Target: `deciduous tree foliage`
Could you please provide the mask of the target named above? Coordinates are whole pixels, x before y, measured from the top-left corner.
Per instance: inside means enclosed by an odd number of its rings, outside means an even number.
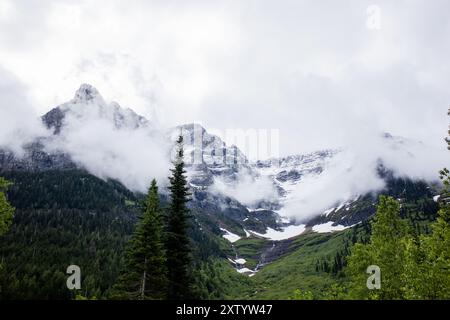
[[[400,206],[397,201],[390,197],[380,196],[380,199],[375,218],[372,223],[372,235],[368,244],[356,244],[352,247],[350,256],[348,260],[348,270],[352,277],[352,282],[350,287],[350,291],[353,298],[388,299],[401,299],[403,295],[402,291],[403,287],[402,278],[400,275],[404,273],[404,255],[406,244],[404,240],[408,233],[408,228],[405,220],[400,218]],[[376,265],[380,267],[381,271],[381,290],[370,290],[367,288],[366,281],[369,275],[365,272],[370,265]]]
[[[441,209],[439,210],[437,219],[431,226],[432,231],[430,235],[421,235],[418,240],[409,239],[406,253],[407,257],[406,266],[406,271],[403,276],[406,283],[405,291],[407,298],[414,299],[450,299],[450,205],[446,200],[450,194],[449,189],[450,176],[448,170],[444,169],[441,173],[445,188],[442,196]]]
[[[399,212],[400,206],[393,198],[381,197],[376,216],[372,226],[372,234],[370,243],[366,245],[357,244],[352,248],[352,252],[348,260],[348,270],[352,277],[352,281],[349,296],[359,298],[392,299],[450,299],[450,172],[447,168],[439,172],[444,187],[440,199],[440,209],[436,220],[431,225],[431,232],[427,234],[416,235],[407,228],[404,220],[400,219]],[[381,290],[371,290],[366,289],[364,280],[367,276],[363,271],[371,264],[378,265],[381,269]],[[450,149],[450,139],[446,139]]]

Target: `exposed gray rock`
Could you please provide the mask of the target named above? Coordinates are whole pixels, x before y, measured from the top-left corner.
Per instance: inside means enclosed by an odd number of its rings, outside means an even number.
[[[43,143],[38,141],[25,146],[23,156],[18,156],[8,150],[0,150],[0,171],[31,171],[64,170],[74,169],[78,167],[71,159],[69,155],[62,153],[46,153]]]

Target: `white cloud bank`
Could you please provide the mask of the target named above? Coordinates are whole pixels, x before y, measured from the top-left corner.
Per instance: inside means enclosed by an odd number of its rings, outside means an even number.
[[[23,146],[33,141],[38,136],[42,136],[47,134],[46,130],[39,120],[30,100],[26,93],[25,87],[9,72],[0,67],[0,148],[7,149],[12,151],[20,157],[23,153]]]
[[[237,200],[244,205],[251,207],[257,206],[260,201],[274,201],[278,199],[276,190],[273,182],[267,177],[253,177],[245,172],[239,174],[234,182],[227,182],[220,178],[214,178],[214,184],[210,187],[210,191],[224,195]]]
[[[117,0],[78,1],[43,0],[38,2],[3,0],[0,4],[0,66],[14,73],[14,77],[1,70],[0,143],[20,152],[21,146],[33,136],[44,134],[36,115],[65,100],[83,82],[93,83],[107,96],[153,119],[155,114],[168,126],[199,121],[207,128],[228,129],[280,129],[280,151],[282,155],[295,154],[326,148],[346,147],[350,152],[344,166],[330,167],[330,176],[298,190],[299,201],[291,204],[296,216],[318,211],[351,194],[380,188],[380,182],[367,172],[379,156],[400,174],[431,179],[437,175],[437,170],[449,163],[443,140],[448,128],[447,108],[450,103],[450,41],[449,2],[445,0],[377,1],[381,14],[381,29],[372,31],[366,28],[368,0],[349,0],[345,6],[336,1],[184,1],[141,1],[125,2]],[[137,175],[161,177],[166,172],[162,161],[163,155],[138,146],[158,144],[143,133],[116,132],[101,121],[92,120],[83,128],[72,126],[66,138],[76,159],[101,176],[115,176],[138,188],[144,187]],[[230,186],[217,183],[219,189],[247,203],[254,203],[258,198],[271,196],[270,184],[248,181],[244,178],[240,185]],[[381,144],[377,137],[382,131],[424,142],[422,146],[411,146],[412,152],[394,152]],[[27,104],[22,85],[14,81],[15,76],[26,85],[32,104]]]
[[[102,178],[115,178],[131,189],[137,191],[145,191],[151,179],[156,178],[161,185],[166,184],[170,166],[170,145],[164,136],[150,125],[136,126],[139,122],[139,118],[130,110],[119,109],[118,105],[114,103],[107,104],[100,95],[95,101],[70,103],[64,105],[60,108],[67,111],[64,119],[63,128],[60,135],[50,141],[47,147],[48,150],[58,150],[70,154],[74,161],[81,164],[90,172]],[[120,128],[117,127],[119,121]]]
[[[441,148],[402,138],[378,136],[364,141],[364,147],[351,145],[345,148],[325,164],[324,172],[318,175],[305,175],[298,184],[292,186],[282,208],[279,213],[283,216],[291,217],[298,221],[303,222],[335,206],[351,200],[357,196],[372,192],[380,191],[385,185],[384,181],[377,175],[377,167],[381,161],[386,168],[392,170],[396,177],[407,177],[415,179],[421,179],[432,182],[438,180],[438,171],[448,165],[450,158],[444,142]]]

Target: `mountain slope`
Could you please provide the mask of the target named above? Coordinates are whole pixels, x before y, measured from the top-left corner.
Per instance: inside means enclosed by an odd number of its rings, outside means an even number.
[[[84,155],[90,157],[94,152],[97,167],[103,169],[110,163],[119,161],[123,155],[132,156],[135,150],[107,149],[101,153],[88,143],[93,138],[92,133],[106,127],[111,134],[125,133],[125,143],[138,140],[136,148],[147,149],[148,137],[158,136],[164,153],[180,133],[184,136],[188,179],[192,193],[192,200],[189,205],[194,217],[190,234],[205,282],[214,281],[206,276],[208,270],[216,267],[226,274],[228,281],[246,283],[238,290],[220,291],[218,287],[203,293],[205,297],[229,297],[233,296],[264,297],[264,286],[278,286],[267,279],[279,279],[274,274],[278,269],[294,275],[286,287],[302,286],[301,277],[309,275],[318,281],[322,276],[314,273],[310,262],[342,247],[336,241],[352,227],[370,219],[374,214],[378,193],[388,194],[400,200],[407,207],[416,213],[417,228],[423,231],[436,210],[435,196],[438,187],[424,181],[399,177],[383,165],[382,158],[377,167],[377,177],[386,185],[374,192],[343,192],[344,196],[325,199],[329,188],[339,188],[339,179],[351,172],[353,164],[343,161],[346,150],[324,150],[306,154],[252,162],[235,146],[229,146],[219,137],[211,134],[198,124],[187,124],[161,132],[148,120],[129,109],[122,108],[116,103],[107,103],[94,87],[82,84],[72,100],[53,109],[41,118],[49,133],[24,146],[24,156],[17,155],[8,150],[0,150],[0,174],[14,180],[16,184],[11,191],[11,199],[18,209],[16,224],[0,252],[17,270],[17,286],[8,289],[12,296],[24,291],[32,298],[35,286],[48,282],[48,289],[35,291],[38,297],[68,297],[66,292],[59,291],[53,296],[51,289],[62,279],[63,265],[74,253],[84,264],[89,259],[98,260],[113,259],[111,268],[101,271],[99,263],[88,271],[98,275],[88,281],[90,295],[105,296],[120,266],[121,249],[133,227],[138,210],[139,192],[127,185],[128,180],[119,180],[131,174],[136,162],[122,164],[124,175],[120,176],[113,170],[96,172],[81,157],[75,157],[68,134],[76,135],[78,146],[86,147]],[[51,249],[57,252],[47,265],[57,282],[48,281],[49,274],[36,275],[36,266]],[[317,212],[308,212],[308,207],[295,205],[307,201],[312,194],[315,202],[330,203]],[[412,143],[386,134],[384,140],[394,148],[404,148]],[[301,259],[301,268],[296,271],[288,270],[293,267]],[[27,288],[20,285],[19,277],[26,277]],[[253,285],[257,285],[260,295],[251,294]],[[365,174],[374,168],[368,167],[357,173]],[[77,136],[87,126],[94,129]],[[317,183],[323,180],[328,183],[317,188]],[[34,257],[29,264],[26,257],[29,253]],[[151,180],[143,175],[144,186]],[[153,161],[145,161],[145,166],[153,166]],[[251,192],[252,200],[242,196]],[[169,148],[165,160],[170,163]],[[305,217],[296,223],[295,217]],[[57,233],[56,226],[60,226],[61,234]],[[49,245],[47,238],[55,242]],[[287,297],[287,291],[279,296]],[[117,220],[124,225],[116,226]],[[151,157],[156,149],[148,153]]]
[[[73,299],[72,292],[64,288],[67,277],[65,273],[68,266],[74,264],[81,267],[84,295],[101,297],[112,286],[120,268],[123,248],[133,229],[137,214],[137,197],[119,183],[112,181],[103,181],[82,171],[73,170],[69,171],[48,171],[36,173],[26,172],[5,172],[1,174],[14,183],[8,194],[10,201],[17,208],[10,232],[0,241],[0,257],[4,262],[6,279],[0,279],[2,290],[1,295],[3,299]]]

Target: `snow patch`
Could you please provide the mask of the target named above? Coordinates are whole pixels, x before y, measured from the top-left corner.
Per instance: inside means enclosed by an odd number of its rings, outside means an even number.
[[[337,208],[336,211],[336,212],[343,208],[345,205],[345,203],[340,204]]]
[[[261,234],[253,231],[249,231],[252,233],[258,236],[265,238],[269,240],[278,241],[288,239],[297,236],[301,234],[305,231],[305,225],[301,224],[303,225],[293,225],[285,227],[283,227],[281,231],[275,230],[269,227],[267,229],[265,234]]]
[[[348,227],[340,225],[333,226],[334,221],[330,221],[323,224],[316,225],[312,227],[312,229],[314,232],[321,233],[328,233],[330,232],[341,231],[346,229],[350,227]]]
[[[254,274],[254,271],[248,268],[241,268],[236,270],[238,271],[236,272],[241,273],[249,273]]]
[[[221,236],[223,237],[229,241],[229,242],[233,243],[241,239],[241,237],[235,234],[234,234],[227,230],[226,229],[220,228],[221,231],[225,232],[225,234]]]
[[[267,209],[261,208],[254,209],[250,208],[247,208],[247,209],[250,213],[253,212],[267,211]]]

